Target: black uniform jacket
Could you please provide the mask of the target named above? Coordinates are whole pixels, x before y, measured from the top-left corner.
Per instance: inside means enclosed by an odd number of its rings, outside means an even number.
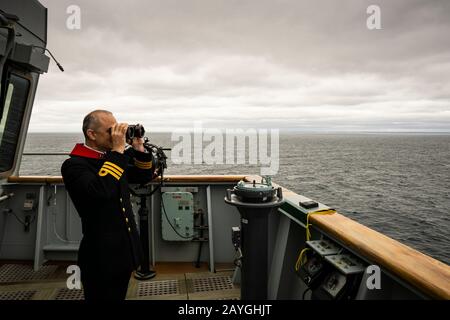
[[[131,148],[126,150],[123,154],[114,151],[101,154],[81,144],[77,144],[72,152],[71,157],[64,162],[61,168],[62,176],[67,190],[81,219],[83,236],[78,253],[78,264],[85,276],[99,272],[106,273],[112,275],[129,270],[130,272],[139,266],[143,254],[131,205],[128,183],[147,183],[153,178],[154,170],[151,153],[139,152]]]

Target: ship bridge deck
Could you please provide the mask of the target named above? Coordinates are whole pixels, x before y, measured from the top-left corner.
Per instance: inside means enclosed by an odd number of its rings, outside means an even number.
[[[224,264],[216,266],[216,272],[209,272],[207,264],[203,263],[197,268],[190,263],[157,263],[155,267],[157,274],[153,279],[143,281],[137,280],[131,275],[126,300],[240,300],[240,285],[232,282],[234,273],[230,265]],[[62,262],[48,262],[38,272],[34,272],[32,262],[20,261],[3,261],[0,265],[0,300],[84,300],[83,289],[69,289],[67,285],[68,274],[66,272],[67,268],[71,263],[66,261]]]
[[[283,187],[283,196],[286,201],[270,218],[268,225],[268,299],[301,299],[308,288],[295,268],[300,252],[310,246],[306,241],[307,224],[313,241],[325,241],[340,249],[333,254],[333,259],[325,257],[327,265],[348,275],[341,265],[348,262],[344,255],[354,258],[366,269],[358,271],[362,277],[357,295],[358,299],[450,299],[450,270],[449,266],[336,212],[330,215],[312,214],[329,207],[320,203],[313,209],[303,208],[300,203],[312,200]],[[224,198],[228,189],[234,187],[239,180],[260,181],[260,176],[214,176],[199,175],[195,176],[166,176],[163,189],[148,200],[150,233],[150,262],[159,274],[147,284],[131,279],[128,298],[133,299],[170,298],[189,299],[214,297],[221,298],[237,298],[239,291],[233,282],[233,287],[226,287],[230,282],[222,278],[214,280],[218,275],[219,265],[225,263],[232,266],[236,253],[231,240],[231,227],[240,225],[240,216],[237,209],[226,204]],[[32,295],[32,299],[41,298],[56,299],[66,286],[67,274],[49,267],[51,261],[75,261],[81,234],[80,220],[66,191],[61,177],[42,176],[13,177],[0,186],[4,192],[13,196],[1,202],[0,206],[5,212],[24,213],[24,206],[31,195],[37,204],[25,214],[36,216],[28,231],[11,215],[0,215],[1,235],[0,276],[16,268],[8,265],[7,260],[27,260],[33,263],[28,270],[34,270],[35,276],[47,270],[59,276],[54,279],[44,279],[40,286],[47,289],[38,293],[20,293],[19,291],[33,291],[39,284],[35,278],[17,283],[0,281],[1,290],[4,297],[16,297],[10,295]],[[175,191],[193,194],[193,204],[204,216],[198,241],[181,241],[177,239],[168,239],[163,224],[166,218],[161,211],[161,193]],[[377,266],[381,273],[382,290],[370,290],[363,285],[370,275],[367,271],[369,266]],[[157,269],[167,265],[190,264],[196,260],[203,263],[204,270],[181,270],[177,272],[161,272]],[[202,290],[193,283],[202,283],[221,290]],[[151,191],[159,183],[156,179],[146,187]],[[145,295],[153,290],[173,293]]]

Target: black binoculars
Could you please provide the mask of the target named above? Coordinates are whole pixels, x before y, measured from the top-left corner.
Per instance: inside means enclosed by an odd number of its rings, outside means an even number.
[[[135,124],[137,125],[129,125],[126,134],[126,138],[127,140],[131,140],[134,138],[143,138],[145,134],[145,130],[143,126],[139,124]]]
[[[129,125],[126,132],[126,141],[131,140],[134,138],[143,138],[145,134],[145,130],[143,126],[139,124],[135,124],[137,125]],[[110,135],[111,133],[112,128],[110,128],[107,130]]]

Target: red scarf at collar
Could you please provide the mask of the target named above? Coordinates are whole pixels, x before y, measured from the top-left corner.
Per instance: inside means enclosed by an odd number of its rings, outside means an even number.
[[[104,154],[100,151],[96,151],[86,147],[83,143],[77,143],[74,148],[70,154],[70,156],[77,156],[95,159],[102,159],[104,158]]]

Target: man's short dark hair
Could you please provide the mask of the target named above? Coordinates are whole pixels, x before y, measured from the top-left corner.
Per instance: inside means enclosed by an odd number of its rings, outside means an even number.
[[[99,126],[98,114],[102,113],[107,114],[113,114],[109,111],[105,110],[102,110],[98,109],[100,110],[95,110],[91,112],[84,117],[82,129],[85,139],[88,139],[87,132],[88,129],[95,129]]]

